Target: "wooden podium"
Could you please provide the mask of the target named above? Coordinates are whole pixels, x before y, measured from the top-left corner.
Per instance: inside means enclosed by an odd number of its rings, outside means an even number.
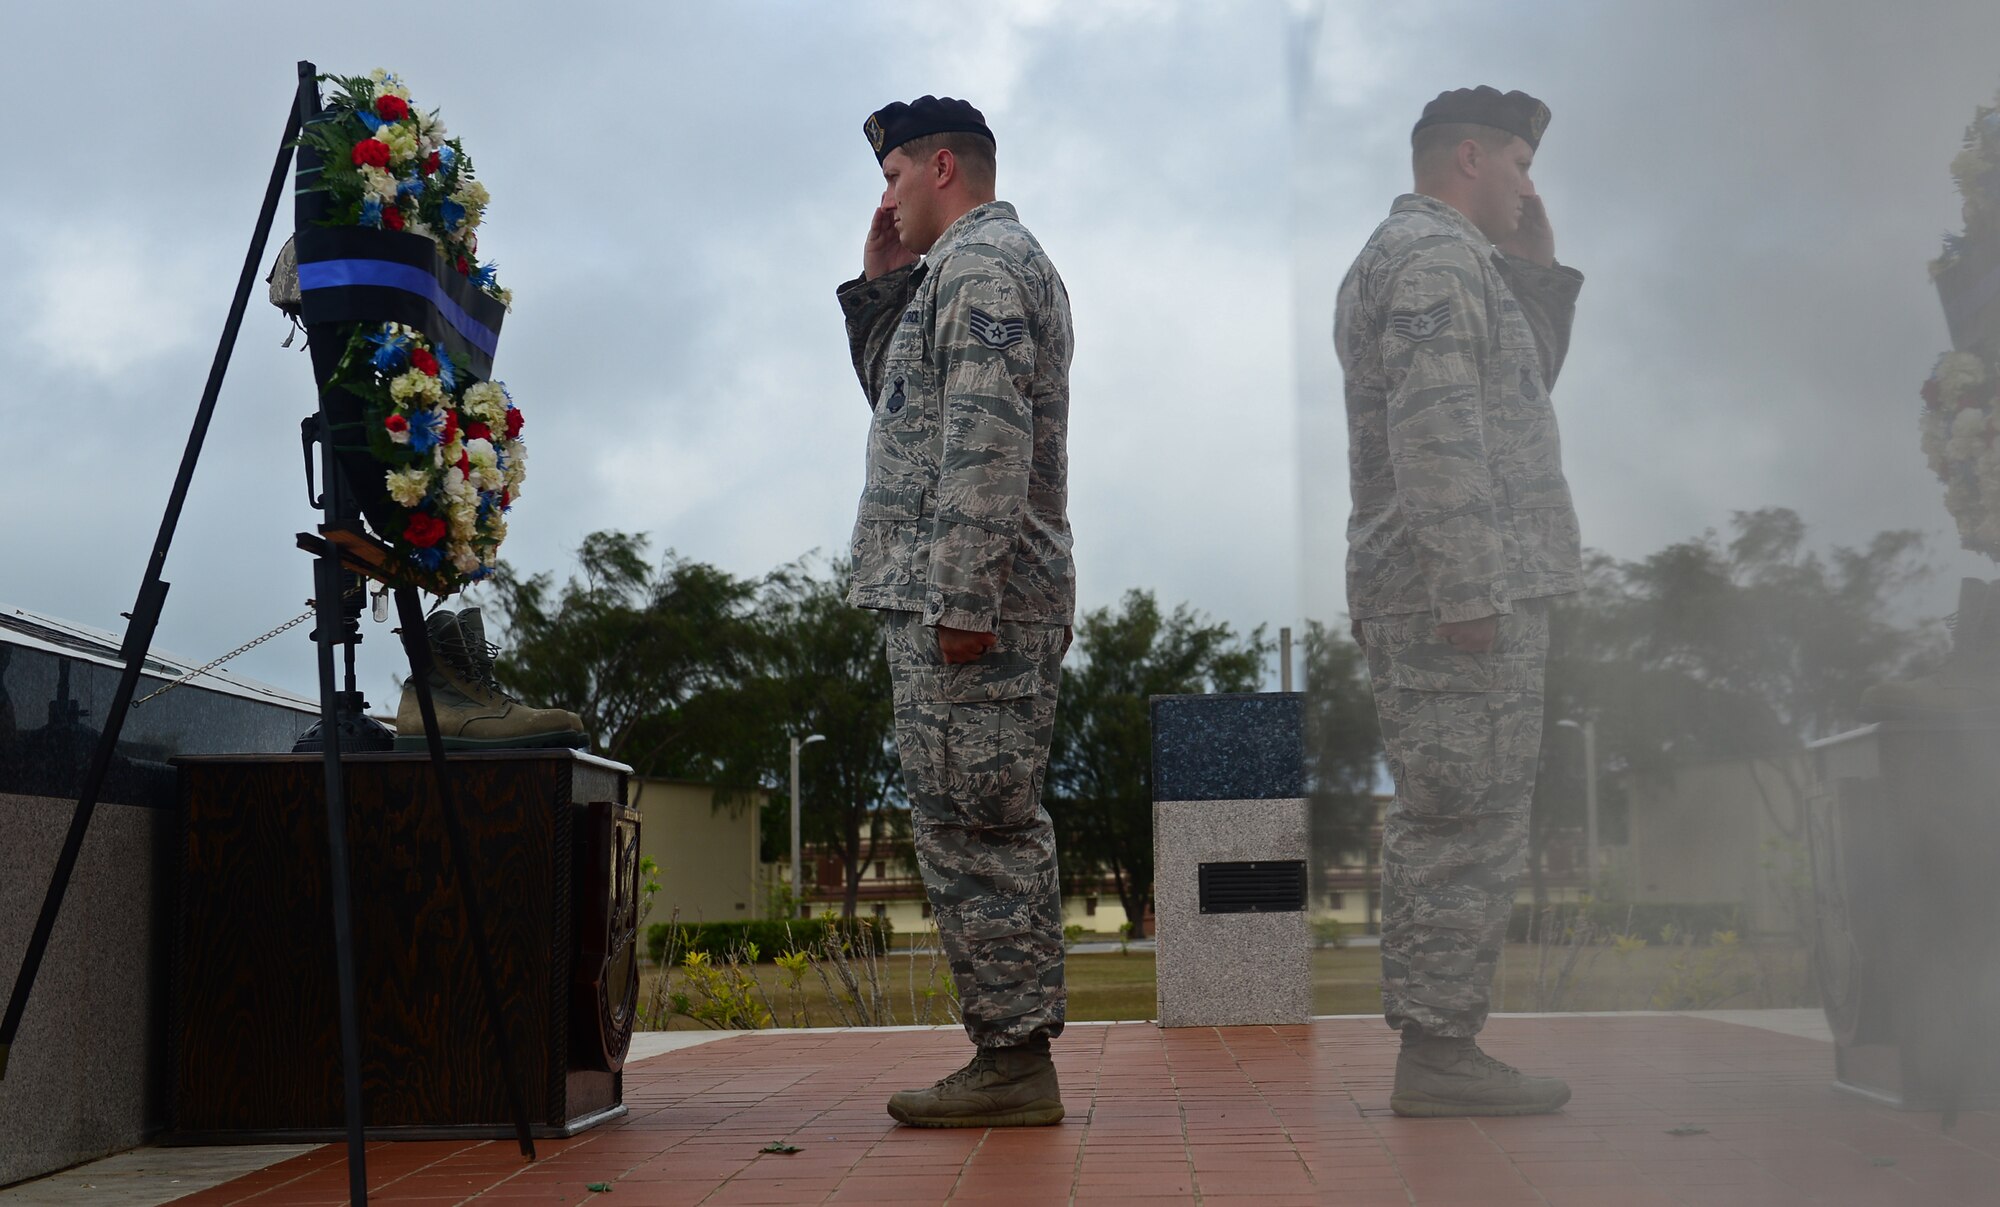
[[[178,923],[173,961],[169,1144],[339,1140],[345,1133],[323,759],[306,754],[200,757],[177,760],[180,806]],[[523,750],[451,755],[449,763],[463,819],[499,989],[536,1136],[564,1137],[623,1113],[621,1072],[637,999],[638,814],[625,803],[627,767],[571,750]],[[431,767],[424,755],[381,753],[345,757],[365,1121],[370,1138],[511,1138],[515,1133],[451,863]]]
[[[2000,1044],[1993,1039],[1992,1021],[2000,1015],[2000,937],[1991,868],[2000,845],[2000,725],[1896,725],[1882,722],[1812,744],[1817,784],[1807,803],[1816,903],[1814,965],[1835,1046],[1836,1086],[1903,1109],[1947,1112],[2000,1108]]]

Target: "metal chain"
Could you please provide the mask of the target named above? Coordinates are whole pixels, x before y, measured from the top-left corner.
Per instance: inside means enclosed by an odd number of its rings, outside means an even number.
[[[133,701],[130,707],[135,709],[145,703],[180,687],[279,635],[315,617],[317,613],[316,601],[308,600],[308,610],[212,661],[169,682],[146,696]],[[346,593],[345,598],[350,598],[362,592],[358,585]]]

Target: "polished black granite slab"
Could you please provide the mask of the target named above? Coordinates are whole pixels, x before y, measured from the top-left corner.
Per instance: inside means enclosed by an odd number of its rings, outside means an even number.
[[[1153,738],[1152,785],[1155,801],[1296,799],[1305,796],[1304,701],[1302,693],[1219,694],[1156,696],[1150,702]]]
[[[10,640],[9,630],[0,626],[0,794],[75,799],[88,768],[121,670],[93,658],[49,648],[47,642]],[[183,755],[290,751],[297,736],[318,719],[312,709],[276,700],[255,699],[199,686],[197,681],[130,709],[122,729],[115,760],[99,799],[104,803],[173,808],[173,775],[165,760]],[[142,698],[170,681],[168,675],[142,675],[137,696]]]

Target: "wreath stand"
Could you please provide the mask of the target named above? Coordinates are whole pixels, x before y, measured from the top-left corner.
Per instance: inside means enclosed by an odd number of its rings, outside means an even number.
[[[322,395],[318,420],[324,494],[314,501],[327,515],[317,534],[300,533],[297,544],[314,555],[316,626],[321,702],[320,738],[324,758],[334,937],[336,950],[350,1201],[366,1203],[365,1142],[344,773],[341,758],[343,712],[355,711],[336,688],[334,646],[346,644],[350,682],[358,628],[344,612],[343,579],[352,573],[383,583],[394,594],[458,885],[458,896],[474,948],[520,1151],[526,1161],[536,1159],[530,1123],[467,852],[467,844],[428,682],[434,659],[417,591],[425,585],[397,564],[388,547],[365,533],[335,455]],[[46,950],[151,645],[170,584],[161,575],[265,249],[303,125],[321,111],[315,64],[299,61],[297,89],[244,264],[187,443],[119,653],[124,667],[81,790],[73,819],[0,1023],[0,1079]]]

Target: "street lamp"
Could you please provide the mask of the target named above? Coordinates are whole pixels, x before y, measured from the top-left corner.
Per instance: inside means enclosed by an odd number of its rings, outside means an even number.
[[[1587,717],[1580,722],[1569,719],[1558,720],[1557,726],[1579,729],[1583,737],[1585,770],[1586,848],[1586,864],[1587,880],[1592,892],[1596,890],[1598,871],[1598,838],[1597,833],[1598,799],[1595,722]]]
[[[794,909],[804,900],[801,872],[800,796],[799,783],[800,751],[804,746],[825,740],[823,735],[813,734],[802,739],[796,736],[790,737],[790,820],[791,856],[790,879]]]

